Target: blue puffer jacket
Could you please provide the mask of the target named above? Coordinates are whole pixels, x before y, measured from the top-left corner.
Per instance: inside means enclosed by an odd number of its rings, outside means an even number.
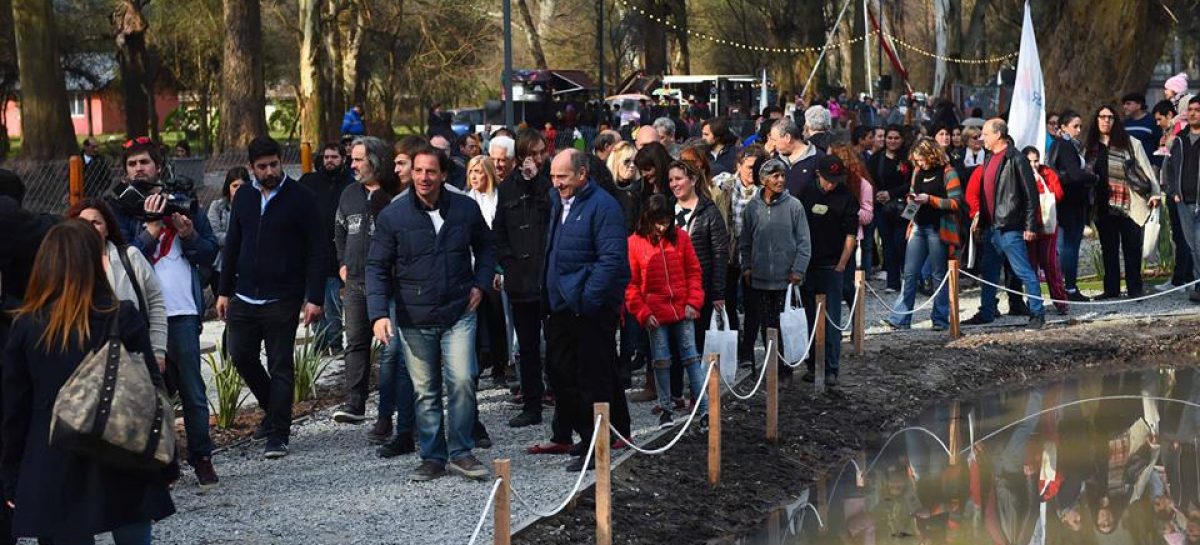
[[[189,216],[192,220],[195,233],[190,239],[179,238],[183,255],[191,265],[193,298],[197,305],[197,315],[204,316],[204,300],[202,294],[203,290],[200,267],[212,267],[219,253],[219,245],[206,214],[201,212],[198,206],[193,206],[192,212]],[[138,249],[152,263],[153,254],[159,244],[145,229],[145,223],[125,212],[118,202],[110,201],[109,205],[113,210],[119,227],[123,235],[130,245]]]
[[[582,315],[595,314],[602,310],[619,311],[623,302],[625,288],[631,278],[624,218],[620,204],[592,180],[576,194],[566,222],[562,221],[562,200],[556,190],[551,189],[552,210],[548,237],[545,282],[546,299],[552,312],[568,311]]]
[[[384,209],[377,218],[367,258],[365,281],[368,312],[371,322],[389,316],[389,302],[395,300],[397,327],[448,327],[456,323],[466,311],[471,287],[485,289],[492,284],[496,266],[494,239],[477,204],[470,197],[443,189],[438,200],[438,212],[445,223],[437,233],[427,209],[412,191],[406,191]]]

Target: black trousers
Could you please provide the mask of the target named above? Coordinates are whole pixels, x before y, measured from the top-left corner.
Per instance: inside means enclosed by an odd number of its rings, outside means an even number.
[[[787,290],[763,290],[751,288],[746,288],[746,304],[745,327],[742,331],[743,337],[739,340],[740,359],[744,361],[755,361],[757,366],[761,362],[754,359],[754,345],[761,334],[762,339],[762,346],[766,347],[766,328],[779,328],[779,317],[783,310]],[[792,371],[790,366],[780,365],[780,376],[790,376]],[[780,330],[779,335],[781,344],[785,333]],[[774,350],[782,351],[781,346],[775,346]]]
[[[231,300],[227,313],[228,351],[237,369],[261,407],[265,408],[266,416],[265,422],[269,425],[272,437],[286,440],[289,438],[294,384],[294,356],[295,338],[302,300],[283,300],[261,305],[248,304],[234,296]],[[265,370],[259,357],[260,348],[265,346],[267,365]]]
[[[596,315],[579,315],[569,312],[552,312],[546,323],[548,356],[551,367],[551,385],[556,393],[555,422],[577,433],[585,444],[591,441],[593,429],[593,403],[609,402],[611,424],[624,436],[629,437],[631,424],[629,411],[624,392],[618,380],[615,337],[618,320],[617,311],[607,309]]]
[[[524,410],[538,412],[542,411],[542,399],[545,393],[545,385],[543,379],[543,368],[541,356],[541,335],[543,324],[541,301],[523,302],[510,301],[513,322],[520,347],[520,380],[524,404]]]
[[[479,325],[476,338],[476,345],[478,350],[479,374],[483,375],[487,369],[493,369],[493,376],[503,376],[508,363],[508,345],[506,337],[507,331],[503,302],[500,292],[490,289],[485,289],[478,311]]]
[[[1173,198],[1165,198],[1170,219],[1172,239],[1174,247],[1175,266],[1171,284],[1178,285],[1186,284],[1194,280],[1194,267],[1191,250],[1183,231],[1178,212],[1179,204],[1175,203]]]
[[[365,404],[369,391],[369,383],[371,372],[371,343],[373,336],[372,326],[368,317],[364,285],[352,279],[346,283],[343,295],[343,320],[346,337],[346,348],[344,354],[345,369],[343,378],[344,390],[344,401],[352,410],[359,411],[365,409]]]
[[[1134,296],[1140,295],[1143,291],[1143,284],[1141,274],[1143,237],[1144,229],[1127,216],[1114,213],[1104,206],[1097,214],[1096,222],[1103,259],[1103,285],[1105,295],[1120,295],[1121,265],[1123,256],[1125,271],[1125,282],[1128,293]]]

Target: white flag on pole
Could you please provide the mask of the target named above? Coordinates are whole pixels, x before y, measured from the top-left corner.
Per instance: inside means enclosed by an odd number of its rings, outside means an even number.
[[[763,68],[761,82],[759,104],[759,113],[761,114],[763,110],[765,110],[768,105],[768,88],[767,73],[765,68]]]
[[[1045,88],[1036,39],[1034,33],[1029,3],[1026,0],[1024,8],[1024,21],[1015,84],[1010,105],[1008,123],[1009,131],[1018,150],[1030,145],[1039,150],[1041,157],[1046,157],[1045,143],[1046,139],[1046,131]]]

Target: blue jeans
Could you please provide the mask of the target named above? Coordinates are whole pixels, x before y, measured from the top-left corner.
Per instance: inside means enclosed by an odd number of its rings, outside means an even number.
[[[843,273],[832,267],[813,267],[808,269],[804,283],[801,287],[801,297],[810,328],[815,326],[818,318],[825,319],[815,315],[816,305],[816,295],[820,294],[826,297],[826,307],[823,313],[828,313],[828,319],[824,346],[826,375],[834,377],[838,376],[843,333],[834,328],[831,324],[842,325],[840,297],[842,290]],[[809,352],[806,363],[808,371],[813,372],[815,368],[815,348]]]
[[[649,339],[656,382],[658,401],[662,409],[670,412],[673,408],[671,397],[673,393],[670,384],[670,370],[673,351],[677,355],[682,367],[688,378],[693,399],[697,399],[701,394],[699,390],[704,379],[700,356],[696,343],[695,326],[693,320],[684,320],[673,324],[648,330]],[[707,400],[702,400],[699,414],[707,413]],[[682,388],[678,394],[682,395]]]
[[[342,286],[341,280],[336,276],[326,277],[325,288],[325,295],[323,309],[324,313],[319,323],[318,331],[322,333],[317,346],[318,350],[333,348],[341,349],[343,345],[342,335],[343,331],[343,305],[340,290]]]
[[[1080,248],[1084,230],[1087,223],[1087,212],[1066,214],[1059,213],[1059,231],[1057,243],[1057,250],[1064,279],[1065,287],[1068,292],[1078,292],[1077,283]]]
[[[1192,260],[1195,276],[1194,278],[1200,278],[1200,214],[1196,213],[1197,204],[1179,203],[1175,207],[1177,211],[1182,233],[1191,251]]]
[[[1038,297],[1028,297],[1028,305],[1031,316],[1044,316],[1044,308],[1038,278],[1029,261],[1027,245],[1023,238],[1023,232],[1019,230],[1010,230],[1002,231],[989,226],[983,233],[983,242],[981,246],[981,270],[983,279],[991,283],[998,283],[1004,260],[1007,259],[1015,274],[1022,281],[1024,293]],[[997,288],[985,283],[981,289],[981,318],[987,321],[993,320],[997,314]]]
[[[947,272],[948,247],[940,238],[938,225],[915,226],[907,244],[903,283],[901,293],[895,304],[895,311],[888,320],[897,327],[906,328],[912,325],[912,313],[906,313],[913,308],[918,285],[922,278],[924,265],[931,265],[934,286],[940,285]],[[931,315],[932,322],[938,326],[949,327],[949,303],[948,290],[942,289],[937,292]]]
[[[193,464],[200,458],[211,456],[213,446],[209,433],[209,413],[205,382],[201,373],[201,359],[199,338],[201,325],[200,318],[195,315],[173,316],[168,318],[168,337],[167,348],[168,372],[177,386],[181,397],[188,449],[188,461]]]
[[[379,382],[379,418],[391,419],[394,414],[396,416],[395,427],[397,434],[411,432],[414,424],[414,413],[415,393],[413,383],[406,365],[398,329],[389,344],[385,346],[380,357]],[[395,306],[392,302],[390,310],[391,319],[395,324]]]
[[[400,340],[416,394],[416,424],[418,428],[421,458],[444,464],[449,460],[456,460],[470,455],[475,445],[471,432],[476,418],[476,380],[478,368],[475,352],[477,314],[469,311],[450,327],[400,327]],[[442,396],[443,383],[448,401],[449,426],[444,425]]]
[[[152,542],[152,523],[148,521],[123,526],[111,531],[112,539],[115,545],[150,545]],[[95,545],[95,538],[89,538],[86,540],[62,545]]]

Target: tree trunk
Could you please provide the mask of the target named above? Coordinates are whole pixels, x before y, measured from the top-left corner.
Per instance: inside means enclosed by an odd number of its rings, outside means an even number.
[[[867,64],[866,51],[862,43],[857,43],[853,45],[845,46],[850,48],[850,62],[849,66],[850,76],[850,88],[857,92],[866,92],[868,88],[867,75]],[[855,4],[851,12],[853,17],[851,25],[853,38],[866,35],[866,28],[863,0],[853,0]]]
[[[975,1],[962,49],[965,58],[979,58],[983,57],[986,31],[986,15],[988,8],[992,5],[992,0],[975,0]],[[972,80],[979,81],[987,77],[989,71],[995,68],[990,65],[974,65],[972,72]]]
[[[329,136],[328,117],[325,108],[329,102],[323,93],[329,88],[323,81],[325,73],[323,67],[321,51],[321,20],[323,0],[299,0],[300,25],[302,36],[299,58],[300,75],[298,93],[300,132],[301,141],[310,143],[315,147],[320,147]]]
[[[25,157],[41,160],[68,156],[77,151],[70,115],[64,77],[56,44],[56,32],[51,0],[13,0],[15,36],[21,86],[21,118],[23,139],[22,153]]]
[[[1122,94],[1130,90],[1147,88],[1157,60],[1163,52],[1169,33],[1163,30],[1173,24],[1170,18],[1158,3],[1117,0],[1070,0],[1056,4],[1044,17],[1034,19],[1045,82],[1048,112],[1070,107],[1088,110],[1102,103],[1116,103]],[[1167,1],[1168,5],[1178,14],[1180,3]],[[1085,26],[1079,21],[1089,21]]]
[[[253,138],[268,135],[265,114],[265,90],[262,60],[262,32],[261,9],[259,0],[223,0],[226,34],[222,67],[220,109],[221,121],[217,147],[223,151],[245,148]]]
[[[690,74],[690,49],[689,42],[687,5],[681,0],[671,0],[667,8],[676,27],[672,34],[674,48],[672,74],[683,75]]]
[[[150,134],[150,113],[153,101],[147,69],[146,33],[148,25],[141,11],[143,3],[139,0],[118,0],[111,17],[115,37],[117,58],[120,70],[126,120],[126,136],[131,139],[137,136],[145,136]]]
[[[328,101],[326,105],[326,119],[331,129],[340,129],[341,116],[346,110],[346,97],[343,91],[342,59],[343,55],[340,28],[335,15],[338,9],[337,2],[329,1],[325,3],[327,10],[323,35],[323,49],[330,73],[328,78],[323,78],[322,84],[326,86],[326,96]]]
[[[947,0],[946,26],[947,46],[948,54],[953,57],[964,57],[963,50],[962,5],[962,0]],[[933,89],[934,94],[948,99],[953,97],[952,88],[955,82],[964,82],[964,76],[961,63],[949,63],[946,70],[947,83],[940,89]]]
[[[663,26],[647,17],[641,16],[643,44],[643,57],[642,62],[645,73],[649,75],[661,75],[667,73],[668,66],[667,43],[666,33]],[[644,8],[646,12],[660,18],[668,17],[668,13],[663,7],[660,0],[647,0]]]
[[[524,27],[527,40],[537,68],[543,70],[548,69],[548,64],[542,46],[540,33],[538,29],[535,25],[530,11],[527,0],[517,0],[517,6]]]
[[[348,16],[341,18],[342,56],[342,83],[346,109],[357,104],[362,104],[365,100],[365,91],[360,72],[360,56],[363,44],[363,34],[362,30],[365,25],[363,7],[356,1],[351,1]]]

